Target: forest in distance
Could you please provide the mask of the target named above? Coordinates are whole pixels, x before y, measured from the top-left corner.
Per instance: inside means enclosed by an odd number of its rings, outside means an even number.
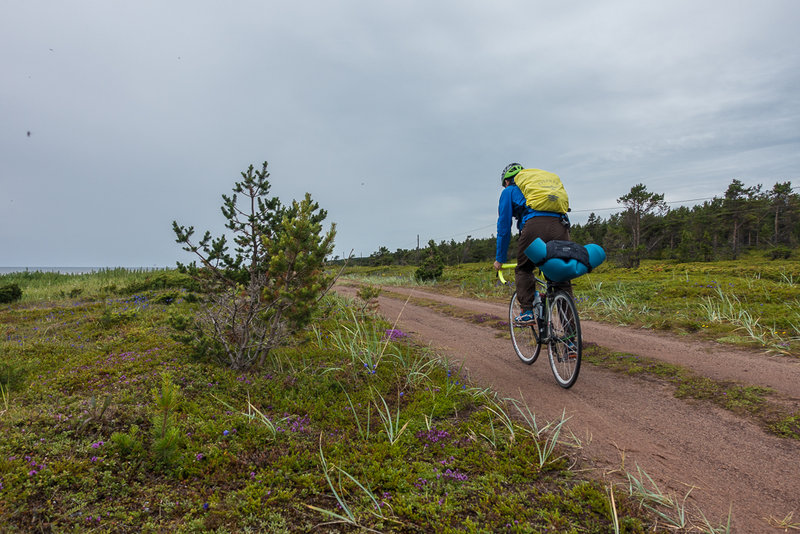
[[[800,194],[790,181],[776,182],[769,190],[760,185],[746,187],[739,179],[733,179],[723,194],[691,207],[683,206],[672,208],[665,202],[663,193],[650,192],[644,184],[634,185],[630,191],[617,199],[621,211],[604,218],[591,213],[585,224],[573,224],[570,231],[572,240],[582,244],[597,243],[607,251],[610,260],[620,266],[636,268],[642,259],[673,260],[681,262],[711,261],[737,259],[744,252],[763,250],[773,259],[789,259],[800,242]],[[494,261],[497,238],[493,235],[486,238],[467,236],[464,241],[430,241],[425,249],[398,249],[393,252],[383,246],[368,256],[349,259],[350,265],[416,265],[435,254],[446,265]],[[514,257],[517,236],[515,230],[510,245],[510,258]],[[342,258],[335,258],[334,263],[343,262]]]

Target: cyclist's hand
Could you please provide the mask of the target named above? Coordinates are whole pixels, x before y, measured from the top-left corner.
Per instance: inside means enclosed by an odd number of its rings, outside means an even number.
[[[502,267],[502,263],[496,261],[495,260],[494,265],[495,270],[499,271]]]

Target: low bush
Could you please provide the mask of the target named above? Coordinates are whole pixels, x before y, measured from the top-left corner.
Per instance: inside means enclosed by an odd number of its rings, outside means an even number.
[[[198,291],[198,283],[188,274],[177,271],[164,271],[147,277],[143,280],[137,280],[125,286],[120,292],[124,294],[134,294],[152,290],[175,289],[179,289],[183,288],[192,291]]]
[[[415,273],[415,278],[420,281],[425,281],[436,280],[442,276],[444,269],[444,262],[433,240],[430,240],[427,255]]]
[[[791,256],[792,250],[786,247],[779,247],[774,248],[767,253],[767,257],[772,260],[785,259],[789,259]]]
[[[22,291],[18,284],[14,283],[0,286],[0,303],[9,303],[20,300],[22,297]]]

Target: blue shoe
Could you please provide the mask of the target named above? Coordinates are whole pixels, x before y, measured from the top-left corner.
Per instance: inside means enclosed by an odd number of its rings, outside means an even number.
[[[537,323],[536,322],[536,317],[531,310],[526,310],[521,313],[521,315],[517,316],[514,320],[515,325],[520,326],[525,326]]]

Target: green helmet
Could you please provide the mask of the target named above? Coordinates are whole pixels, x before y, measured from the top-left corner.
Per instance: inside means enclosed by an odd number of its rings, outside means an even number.
[[[511,163],[504,168],[501,174],[501,185],[504,184],[505,180],[510,178],[514,178],[523,168],[522,164],[516,163]]]

